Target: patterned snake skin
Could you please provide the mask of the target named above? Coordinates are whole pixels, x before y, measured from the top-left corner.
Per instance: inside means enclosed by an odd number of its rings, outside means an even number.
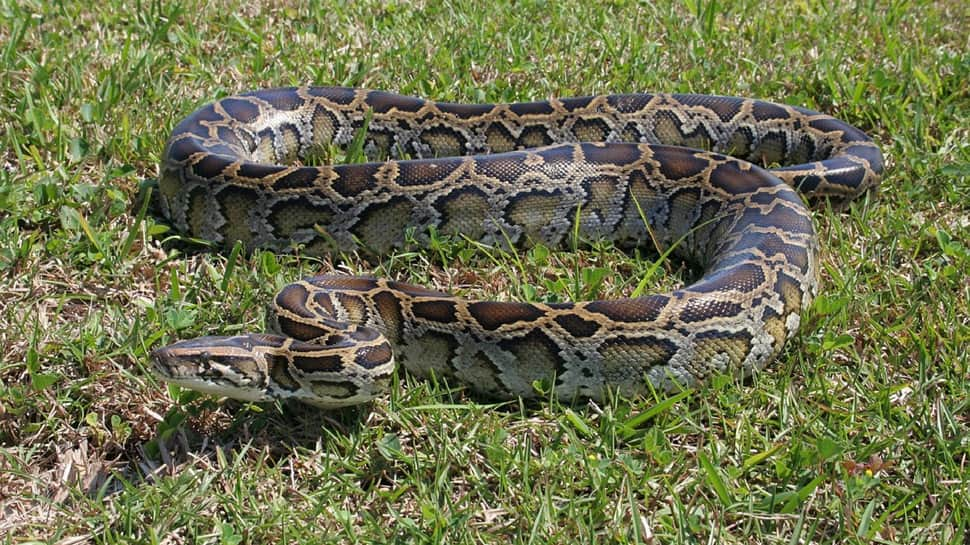
[[[220,100],[195,112],[176,127],[164,153],[158,185],[160,211],[179,231],[228,247],[241,240],[246,247],[317,254],[354,248],[380,255],[403,245],[406,231],[425,241],[430,230],[498,245],[564,245],[577,227],[582,240],[609,239],[622,248],[666,248],[704,268],[699,281],[669,293],[627,299],[553,304],[474,301],[382,279],[330,275],[311,278],[286,286],[273,303],[275,334],[193,338],[154,351],[155,371],[163,378],[189,388],[245,400],[293,398],[327,408],[362,403],[382,393],[397,362],[419,376],[449,377],[491,397],[536,397],[538,383],[553,387],[561,399],[604,398],[609,390],[628,396],[695,385],[720,372],[746,375],[765,366],[799,328],[799,316],[817,292],[817,240],[809,213],[791,185],[810,199],[840,204],[878,185],[883,166],[881,152],[864,133],[832,117],[800,108],[747,99],[699,95],[631,94],[496,105],[444,104],[377,91],[324,87],[261,90]],[[353,147],[356,138],[371,163],[328,166],[300,166],[328,149]]]

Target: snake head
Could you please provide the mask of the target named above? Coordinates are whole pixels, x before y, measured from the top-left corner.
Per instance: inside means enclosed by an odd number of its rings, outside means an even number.
[[[356,405],[369,401],[386,388],[394,367],[392,352],[383,337],[346,338],[330,345],[315,344],[280,335],[250,334],[230,337],[203,337],[182,341],[154,350],[151,355],[155,373],[164,380],[182,387],[209,394],[247,401],[262,402],[277,399],[294,399],[327,409]]]
[[[271,348],[282,346],[282,336],[276,339],[267,335],[245,335],[232,337],[209,336],[182,341],[154,350],[151,355],[155,373],[161,378],[176,385],[205,393],[247,401],[268,401],[273,399],[270,377],[275,357]]]

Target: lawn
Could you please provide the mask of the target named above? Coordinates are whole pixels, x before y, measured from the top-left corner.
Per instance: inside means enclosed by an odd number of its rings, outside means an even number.
[[[726,1],[313,2],[0,0],[0,543],[744,543],[968,543],[970,527],[970,8],[960,0],[835,3]],[[815,210],[822,249],[822,294],[802,321],[801,333],[770,368],[747,382],[728,378],[680,395],[573,405],[558,402],[489,404],[455,385],[398,374],[390,393],[369,406],[329,413],[298,405],[229,402],[167,387],[149,373],[148,351],[173,339],[262,328],[266,304],[278,288],[299,277],[332,270],[382,275],[469,295],[505,299],[609,298],[627,294],[654,268],[649,260],[598,246],[575,251],[502,253],[455,241],[402,251],[371,263],[354,254],[326,258],[202,252],[135,206],[139,185],[154,178],[165,139],[179,119],[213,98],[261,87],[308,84],[368,87],[456,102],[498,102],[651,90],[749,96],[821,110],[862,128],[880,143],[888,163],[880,191],[842,212]],[[670,261],[648,285],[659,291],[684,280],[682,266]]]

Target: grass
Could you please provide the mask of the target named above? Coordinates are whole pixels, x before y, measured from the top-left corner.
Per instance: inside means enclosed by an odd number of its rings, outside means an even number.
[[[970,271],[970,11],[958,0],[836,3],[793,2],[767,9],[762,2],[534,2],[309,2],[59,2],[0,0],[0,532],[0,543],[316,543],[966,543],[970,536],[970,368],[968,364]],[[599,247],[580,252],[536,251],[494,256],[471,245],[444,241],[367,263],[352,255],[320,260],[298,256],[185,254],[159,242],[171,233],[130,209],[140,181],[153,178],[164,141],[177,120],[212,98],[248,89],[308,82],[380,88],[451,101],[511,101],[607,92],[672,91],[754,96],[823,110],[868,130],[881,144],[889,162],[881,193],[844,214],[816,211],[823,252],[823,292],[803,322],[801,335],[771,369],[745,384],[726,379],[682,396],[570,406],[557,403],[488,405],[467,396],[460,385],[419,381],[402,374],[391,393],[371,406],[329,414],[298,406],[240,405],[167,389],[147,371],[147,351],[170,339],[261,328],[264,303],[288,280],[331,269],[382,274],[473,295],[523,299],[613,297],[633,290],[651,263]],[[677,265],[666,264],[668,276],[650,283],[658,290],[676,281]]]

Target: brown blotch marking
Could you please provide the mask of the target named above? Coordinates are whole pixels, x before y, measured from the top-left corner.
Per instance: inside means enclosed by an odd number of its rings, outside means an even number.
[[[258,95],[262,99],[271,104],[275,109],[283,111],[292,111],[301,108],[304,104],[304,100],[297,92],[297,87],[286,87],[252,92],[242,96],[247,96]]]
[[[529,154],[533,157],[537,154],[546,164],[555,165],[553,164],[573,165],[577,144],[565,143],[554,146],[537,153]]]
[[[321,174],[319,169],[311,167],[295,168],[275,181],[273,185],[273,190],[299,189],[312,188],[316,186]]]
[[[391,293],[387,291],[381,291],[372,297],[377,311],[381,318],[385,327],[384,334],[393,345],[399,343],[403,333],[403,318],[398,299]]]
[[[645,135],[635,124],[629,123],[620,132],[620,141],[627,142],[649,142],[650,138]]]
[[[452,115],[461,119],[467,119],[476,118],[488,113],[494,109],[493,104],[470,104],[448,103],[440,102],[435,104],[436,108],[443,114]]]
[[[397,196],[384,203],[376,203],[369,206],[363,213],[357,224],[351,230],[365,246],[380,254],[386,253],[396,246],[402,243],[405,230],[411,223],[411,213],[413,205],[403,196]]]
[[[434,300],[430,301],[417,301],[412,304],[412,311],[417,318],[421,318],[441,323],[453,323],[456,319],[456,305],[454,301],[450,300]]]
[[[414,97],[401,95],[384,91],[369,91],[366,96],[366,103],[377,113],[384,114],[396,110],[404,112],[417,112],[427,104],[427,101]]]
[[[443,234],[454,235],[463,235],[473,240],[480,240],[485,234],[484,222],[488,215],[490,208],[488,197],[484,191],[476,187],[466,186],[455,190],[448,194],[443,196],[436,201],[435,207],[441,214],[440,230]]]
[[[730,194],[735,195],[753,192],[760,188],[773,185],[772,180],[764,171],[752,169],[742,171],[736,162],[731,161],[716,166],[711,175],[710,180],[712,185],[725,191]]]
[[[324,338],[330,335],[334,331],[329,328],[321,328],[309,323],[293,320],[285,316],[278,316],[277,319],[281,332],[286,335],[302,341],[311,341],[320,338]]]
[[[565,331],[575,338],[580,338],[591,337],[599,330],[600,326],[597,322],[586,320],[574,314],[563,314],[555,317],[555,322],[561,326]]]
[[[285,166],[247,162],[241,163],[236,171],[236,175],[243,178],[248,178],[256,180],[261,180],[267,177],[273,176],[287,169]]]
[[[826,116],[820,118],[814,119],[808,123],[810,127],[819,131],[827,133],[845,131],[849,128],[846,124],[839,120],[831,117]]]
[[[478,174],[483,177],[495,178],[501,180],[514,180],[533,169],[524,163],[527,156],[535,157],[535,154],[528,155],[522,152],[507,155],[484,155],[476,157],[472,169]],[[539,156],[545,158],[545,151]]]
[[[515,103],[509,105],[509,111],[514,114],[519,116],[538,115],[551,115],[556,111],[548,101],[539,101],[537,102]]]
[[[316,315],[306,306],[309,296],[308,290],[302,284],[289,284],[282,289],[275,298],[275,305],[279,308],[287,310],[302,317],[311,318]]]
[[[678,237],[690,233],[697,225],[699,219],[696,215],[696,205],[701,197],[701,189],[692,185],[685,185],[681,188],[675,190],[669,195],[668,204],[667,231],[669,235]],[[695,250],[692,244],[693,240],[687,239],[682,245],[682,250],[689,253]]]
[[[336,178],[331,183],[331,187],[342,196],[348,198],[356,197],[365,191],[373,189],[377,186],[376,177],[381,167],[381,163],[368,163],[366,164],[340,165],[333,168]]]
[[[752,115],[759,121],[763,121],[771,119],[786,119],[792,116],[786,108],[779,105],[760,101],[754,101],[752,109]]]
[[[584,144],[582,147],[583,154],[587,161],[594,164],[613,165],[628,165],[640,161],[643,155],[638,145],[633,144],[619,143],[615,143],[610,145],[598,145]]]
[[[207,146],[207,152],[227,157],[232,157],[237,159],[237,160],[242,158],[239,153],[237,148],[221,144],[211,144]]]
[[[242,241],[246,247],[251,247],[253,242],[252,233],[250,226],[250,217],[253,210],[258,204],[257,193],[253,190],[237,187],[229,187],[220,192],[217,198],[220,204],[220,209],[227,221],[220,229],[227,247],[231,247],[234,241]]]
[[[358,350],[354,360],[356,364],[366,369],[373,369],[386,364],[393,359],[393,354],[389,345],[385,343],[375,346],[363,347]]]
[[[803,194],[807,195],[813,193],[825,180],[825,178],[817,174],[801,174],[790,178],[786,176],[785,180]],[[811,203],[815,202],[813,198],[809,197],[809,202]],[[783,172],[775,171],[781,174],[786,174]]]
[[[209,127],[201,124],[199,119],[193,117],[180,124],[174,129],[172,134],[176,135],[180,138],[186,139],[191,136],[198,137],[192,140],[201,141],[210,139],[212,135]],[[221,118],[215,122],[220,124]]]
[[[706,170],[711,164],[707,157],[699,156],[694,152],[685,149],[669,147],[658,147],[653,149],[653,158],[659,162],[660,171],[669,179],[678,180],[697,176]]]
[[[170,158],[175,161],[185,161],[194,154],[205,150],[196,139],[189,137],[183,137],[176,140],[169,141],[165,154],[165,156]]]
[[[653,95],[647,94],[639,94],[624,94],[607,96],[607,103],[621,113],[635,113],[641,110],[653,99]]]
[[[687,301],[679,315],[679,319],[684,322],[702,322],[715,318],[732,317],[741,313],[743,309],[742,305],[734,302],[712,299],[705,297],[696,297]]]
[[[395,181],[399,186],[412,186],[431,185],[444,180],[455,172],[463,163],[461,159],[426,159],[422,160],[401,161],[398,165],[398,175]]]
[[[791,203],[793,206],[786,207],[790,212],[800,216],[807,215],[807,211],[804,211],[804,202],[795,191],[781,190],[783,191],[763,191],[755,193],[747,197],[753,203],[764,205],[773,205],[778,204]],[[772,171],[772,174],[778,176],[779,171]],[[796,219],[791,225],[798,223]],[[803,232],[800,228],[797,232]]]
[[[234,338],[243,341],[243,344],[235,344],[247,348],[251,345],[256,345],[264,347],[278,348],[282,348],[286,341],[286,337],[273,334],[257,333],[236,337]],[[250,343],[250,345],[244,344],[246,343]]]
[[[468,304],[468,311],[484,329],[493,331],[504,325],[521,321],[533,321],[544,315],[543,311],[533,305],[526,303],[482,301]]]
[[[693,106],[702,106],[714,112],[722,122],[727,122],[734,118],[740,111],[745,100],[729,97],[722,97],[702,95],[682,95],[678,94],[673,97],[683,104]]]
[[[214,178],[220,176],[228,166],[232,165],[235,161],[232,159],[210,154],[203,157],[196,163],[192,167],[193,174],[205,178]]]
[[[843,156],[827,160],[824,166],[832,170],[824,173],[824,179],[830,184],[834,184],[856,189],[860,187],[864,182],[871,183],[875,180],[866,180],[867,170],[861,165]],[[872,168],[876,168],[881,169],[881,159],[871,163]]]
[[[728,242],[725,238],[725,233],[731,229],[735,215],[724,210],[728,204],[724,201],[717,200],[704,202],[701,206],[701,211],[699,223],[699,228],[695,232],[699,238],[708,240],[706,248],[719,248]],[[705,252],[707,256],[711,256],[716,255],[717,251],[709,250]],[[708,223],[704,223],[714,219]]]
[[[261,113],[259,106],[252,101],[240,98],[230,97],[221,100],[219,103],[222,108],[228,115],[242,123],[246,124],[251,123],[257,119]]]
[[[652,295],[633,299],[621,300],[593,301],[585,304],[585,310],[600,314],[615,322],[648,322],[656,320],[669,301],[668,296],[658,295]]]
[[[732,249],[736,251],[743,249],[756,249],[770,259],[774,258],[779,254],[784,254],[788,245],[781,237],[774,233],[759,232],[751,230],[741,237],[737,242]],[[745,220],[742,224],[747,224],[753,222],[750,220]]]
[[[316,226],[328,227],[332,216],[331,211],[324,206],[316,206],[304,200],[293,200],[276,203],[272,208],[268,220],[274,227],[277,238],[289,238],[299,231],[312,229]]]
[[[305,373],[326,372],[336,372],[341,370],[345,367],[342,358],[338,355],[319,354],[317,355],[297,355],[292,356],[294,366],[300,371]]]
[[[320,97],[341,105],[349,105],[356,99],[356,91],[354,88],[340,87],[309,87],[304,90],[309,96]]]
[[[596,97],[592,96],[580,97],[560,99],[560,103],[566,111],[571,112],[586,109]]]

